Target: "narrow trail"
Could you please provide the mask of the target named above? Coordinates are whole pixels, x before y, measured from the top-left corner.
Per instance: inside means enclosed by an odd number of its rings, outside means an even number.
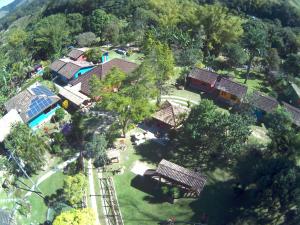
[[[70,159],[65,161],[49,171],[38,179],[36,182],[35,186],[32,186],[30,190],[33,191],[34,191],[37,186],[38,186],[47,179],[51,176],[57,172],[62,170],[63,169],[69,164],[73,162],[78,158],[79,154],[78,152],[75,156]],[[29,197],[32,193],[33,192],[28,191],[25,195],[24,197]]]
[[[90,194],[91,202],[91,206],[94,211],[96,215],[96,224],[99,225],[100,225],[99,217],[98,212],[97,202],[95,194],[94,184],[93,169],[92,161],[93,160],[89,159],[88,164],[88,174],[89,184]]]

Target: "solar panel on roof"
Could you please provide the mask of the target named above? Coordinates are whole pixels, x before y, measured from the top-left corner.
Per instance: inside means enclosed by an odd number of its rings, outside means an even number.
[[[36,97],[31,101],[31,105],[29,106],[29,110],[27,114],[28,114],[29,118],[31,118],[35,116],[40,113],[47,108],[52,105],[52,100],[48,98],[40,97]]]
[[[54,93],[46,88],[42,86],[39,86],[32,88],[32,91],[37,95],[43,95],[50,96],[54,96]]]

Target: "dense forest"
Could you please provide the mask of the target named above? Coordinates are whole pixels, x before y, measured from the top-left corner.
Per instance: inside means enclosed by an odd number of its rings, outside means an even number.
[[[73,47],[95,47],[107,45],[115,47],[130,46],[138,47],[146,57],[138,70],[140,78],[134,77],[129,82],[122,73],[123,80],[117,83],[127,82],[128,87],[102,101],[103,107],[112,111],[118,111],[122,102],[122,112],[129,104],[136,120],[131,119],[131,123],[137,123],[144,119],[143,114],[150,115],[152,111],[146,107],[148,100],[158,93],[157,104],[161,101],[163,83],[173,75],[174,65],[182,69],[183,75],[178,81],[182,80],[193,67],[206,68],[213,71],[225,71],[223,75],[230,77],[239,70],[243,72],[243,81],[246,85],[258,74],[266,87],[264,93],[299,107],[300,102],[292,99],[290,83],[300,85],[300,1],[272,0],[85,0],[28,0],[19,5],[11,5],[9,14],[0,19],[1,28],[0,41],[0,115],[4,114],[4,103],[23,88],[24,83],[28,81],[35,66],[40,64],[45,67],[44,80],[52,78],[47,68],[52,61],[65,55]],[[200,162],[211,168],[211,162],[220,161],[229,169],[237,181],[233,186],[236,196],[241,201],[236,201],[240,211],[235,218],[227,218],[227,224],[299,224],[299,155],[298,150],[300,145],[299,128],[294,128],[288,115],[280,109],[267,116],[265,122],[271,142],[267,147],[245,145],[251,132],[249,126],[255,123],[246,115],[240,113],[224,115],[211,101],[203,100],[201,104],[192,109],[188,119],[172,142],[173,154],[173,161],[179,161],[195,169]],[[125,115],[122,128],[125,137],[130,115]],[[100,80],[94,79],[95,91],[102,84]],[[144,85],[150,76],[152,80],[150,88]],[[141,91],[138,86],[131,85],[135,82],[143,83]],[[149,89],[157,91],[152,97]],[[134,98],[127,99],[128,95],[135,95]],[[185,160],[189,157],[190,166]],[[255,163],[248,166],[250,161]]]

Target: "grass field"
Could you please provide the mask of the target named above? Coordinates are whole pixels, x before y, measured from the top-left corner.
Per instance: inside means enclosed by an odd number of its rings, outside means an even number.
[[[19,217],[18,220],[22,223],[19,223],[23,225],[38,224],[43,222],[46,220],[48,207],[46,205],[43,199],[37,195],[35,194],[31,194],[31,195],[28,199],[32,208],[31,207],[31,212],[27,218],[25,217]],[[57,172],[50,177],[38,186],[44,196],[47,196],[55,193],[58,189],[62,188],[65,175],[61,172]]]
[[[109,57],[110,59],[119,58],[124,59],[138,64],[142,64],[141,63],[143,59],[144,55],[140,53],[133,53],[129,56],[125,56],[124,58],[124,56],[119,54],[112,50],[113,51],[109,51]]]
[[[161,221],[165,221],[171,217],[175,217],[176,221],[189,222],[200,222],[204,215],[208,216],[209,224],[216,225],[224,224],[225,221],[238,213],[234,209],[233,194],[231,186],[232,184],[230,175],[224,171],[219,169],[205,174],[208,176],[208,181],[206,186],[202,192],[199,199],[188,198],[184,198],[177,200],[174,205],[159,198],[155,195],[157,183],[154,183],[131,172],[133,164],[138,160],[147,162],[151,168],[155,168],[157,163],[164,155],[165,148],[155,143],[151,143],[140,147],[139,149],[135,149],[129,145],[128,149],[122,153],[121,164],[125,169],[124,173],[114,177],[119,203],[125,224],[136,225],[148,225],[156,224]]]

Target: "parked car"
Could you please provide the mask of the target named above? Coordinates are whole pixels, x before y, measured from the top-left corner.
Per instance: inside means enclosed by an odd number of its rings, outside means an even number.
[[[120,49],[116,49],[115,52],[122,55],[127,55],[127,51],[123,49],[119,48]]]

